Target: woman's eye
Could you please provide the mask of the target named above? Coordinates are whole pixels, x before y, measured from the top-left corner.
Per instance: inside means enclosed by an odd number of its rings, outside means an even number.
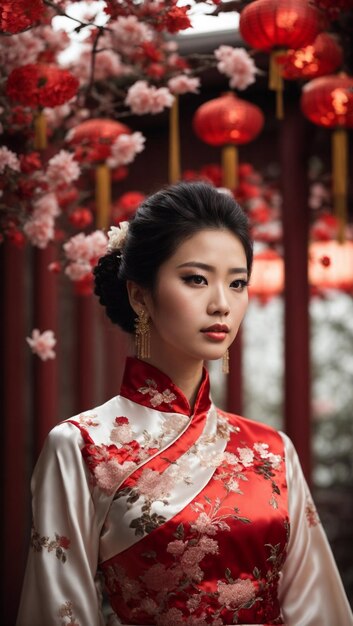
[[[237,279],[231,283],[231,287],[238,292],[242,292],[248,285],[248,281],[244,279]]]
[[[206,285],[207,283],[206,278],[201,275],[191,275],[183,277],[184,282],[188,284],[195,285]]]

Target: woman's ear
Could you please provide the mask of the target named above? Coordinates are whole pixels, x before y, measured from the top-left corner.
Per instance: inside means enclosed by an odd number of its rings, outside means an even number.
[[[130,304],[132,308],[137,315],[141,312],[141,309],[147,309],[146,302],[146,290],[139,285],[133,281],[127,279],[126,285]]]

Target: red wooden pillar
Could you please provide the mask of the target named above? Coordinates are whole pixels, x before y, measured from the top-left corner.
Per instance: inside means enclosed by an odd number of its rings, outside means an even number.
[[[230,362],[229,360],[230,367],[230,371],[227,377],[227,402],[226,407],[228,411],[241,415],[243,408],[243,387],[242,364],[242,332],[240,327],[236,338],[229,350]]]
[[[76,368],[76,386],[75,411],[78,413],[93,408],[96,403],[96,368],[95,366],[97,362],[95,328],[95,303],[92,295],[76,295],[76,352],[75,356]]]
[[[48,433],[58,421],[58,352],[60,348],[60,343],[56,348],[57,358],[45,361],[41,361],[38,357],[34,357],[33,403],[34,407],[34,455],[36,460]],[[57,339],[58,327],[58,302],[57,275],[48,270],[49,264],[56,260],[55,244],[50,244],[45,250],[34,250],[33,291],[34,295],[33,310],[33,328],[38,328],[41,332],[52,329]]]
[[[3,298],[2,309],[2,342],[1,359],[3,408],[2,409],[1,444],[2,448],[1,457],[3,482],[2,491],[2,535],[1,539],[2,551],[2,610],[3,624],[9,625],[15,623],[23,575],[28,534],[29,504],[29,482],[28,477],[29,457],[26,445],[28,438],[28,421],[26,417],[26,384],[25,359],[26,349],[24,269],[25,265],[25,252],[5,242],[2,249],[3,267],[2,294]]]
[[[297,449],[306,478],[310,481],[311,467],[311,435],[310,390],[309,301],[308,272],[308,233],[309,221],[307,181],[308,171],[307,153],[308,139],[306,135],[307,124],[300,112],[298,105],[294,103],[292,107],[288,107],[280,132],[280,159],[283,197],[283,215],[285,278],[285,429]]]
[[[103,390],[105,401],[119,393],[121,381],[123,376],[126,356],[129,352],[129,338],[127,334],[120,330],[120,328],[112,324],[108,318],[105,318],[103,324],[104,348],[104,381]]]

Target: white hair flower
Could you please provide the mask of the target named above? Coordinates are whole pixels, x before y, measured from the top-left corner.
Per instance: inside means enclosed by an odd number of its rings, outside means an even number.
[[[129,221],[123,221],[117,226],[111,226],[111,227],[107,234],[108,238],[108,247],[107,249],[109,253],[115,250],[121,250],[125,242],[126,237],[128,232],[129,225]]]

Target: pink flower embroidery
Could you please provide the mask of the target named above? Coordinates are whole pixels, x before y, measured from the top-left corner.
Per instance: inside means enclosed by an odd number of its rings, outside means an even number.
[[[157,626],[185,626],[185,622],[184,619],[183,614],[180,610],[175,608],[170,608],[167,612],[156,617],[156,622]]]
[[[49,359],[54,359],[56,355],[53,349],[56,343],[56,339],[52,330],[47,330],[42,333],[37,329],[33,329],[31,337],[27,337],[26,340],[30,346],[33,353],[37,355],[41,360],[45,361]]]
[[[132,441],[134,436],[131,426],[128,424],[122,424],[112,430],[110,437],[111,441],[121,444],[128,443]]]
[[[169,591],[175,588],[181,576],[181,571],[168,569],[161,563],[157,563],[148,568],[141,578],[148,588],[155,591],[159,591],[163,590],[165,592]]]
[[[314,527],[321,523],[316,509],[314,503],[310,500],[308,498],[307,503],[305,509],[305,514],[307,522],[309,527]]]
[[[191,524],[191,529],[200,533],[209,535],[214,536],[217,532],[217,528],[216,524],[212,524],[212,520],[205,512],[201,512],[200,514],[193,524]]]
[[[167,552],[173,555],[174,556],[180,556],[185,550],[187,544],[181,540],[177,540],[170,542],[167,547]]]
[[[108,495],[113,493],[118,486],[132,470],[137,465],[130,461],[120,464],[114,459],[113,459],[99,463],[94,470],[94,474],[98,486]]]
[[[201,597],[199,594],[195,594],[191,596],[187,602],[187,607],[190,612],[194,612],[199,606],[201,601]]]
[[[255,595],[255,588],[251,580],[246,579],[246,580],[239,579],[232,583],[226,583],[220,580],[217,585],[219,597],[218,598],[219,603],[229,609],[234,609],[254,599]]]
[[[147,386],[139,388],[138,391],[143,394],[149,394],[151,398],[150,403],[154,408],[158,406],[163,403],[169,404],[173,402],[176,398],[175,394],[168,389],[160,393],[157,388],[157,383],[151,379],[147,379],[146,382]]]
[[[163,500],[169,496],[176,480],[171,476],[165,473],[161,474],[159,472],[146,468],[143,471],[136,484],[136,490],[148,499],[153,501],[158,500]]]
[[[239,454],[240,461],[244,467],[250,467],[253,463],[254,458],[254,454],[252,450],[247,447],[243,447],[245,448],[239,448],[237,449]]]
[[[159,607],[157,603],[151,598],[147,598],[143,599],[140,605],[140,609],[150,615],[156,615],[159,609]]]

